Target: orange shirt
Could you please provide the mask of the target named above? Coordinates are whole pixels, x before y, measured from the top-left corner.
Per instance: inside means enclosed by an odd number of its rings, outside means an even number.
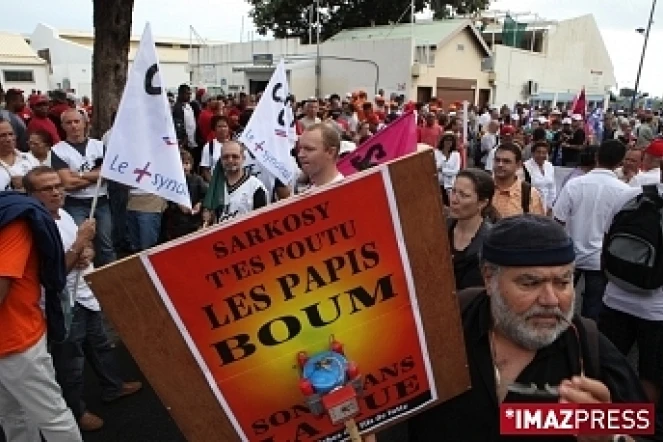
[[[9,290],[5,298],[0,304],[0,357],[22,352],[28,349],[38,342],[45,332],[46,326],[44,315],[40,307],[41,289],[39,275],[39,264],[37,251],[33,246],[33,236],[28,224],[25,220],[16,220],[4,227],[0,231],[0,277],[8,278],[12,280]]]
[[[504,189],[496,187],[496,191],[492,203],[495,208],[499,213],[502,218],[523,214],[521,193],[522,185],[520,179],[516,179],[515,183],[510,188]],[[529,211],[530,214],[546,215],[545,211],[543,207],[542,199],[537,189],[531,186],[531,193]]]

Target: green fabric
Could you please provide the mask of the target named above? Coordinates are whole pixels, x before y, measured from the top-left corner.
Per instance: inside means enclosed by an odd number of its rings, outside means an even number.
[[[525,31],[527,27],[527,23],[518,23],[510,16],[508,14],[504,20],[502,45],[518,48],[521,48],[524,35],[524,31]]]
[[[214,169],[210,185],[203,201],[203,207],[216,213],[217,210],[225,204],[224,198],[225,198],[226,177],[221,163],[219,162]]]

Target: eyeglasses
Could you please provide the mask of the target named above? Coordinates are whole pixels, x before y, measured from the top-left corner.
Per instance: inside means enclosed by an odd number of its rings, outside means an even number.
[[[532,383],[528,385],[520,383],[512,383],[507,388],[507,392],[538,399],[559,399],[559,386],[551,386],[547,383],[540,389],[536,384]],[[566,317],[561,318],[568,324],[570,329],[572,329],[575,336],[578,347],[579,354],[580,376],[584,378],[585,374],[584,360],[579,333],[577,327],[570,321]]]
[[[56,191],[61,193],[64,189],[64,185],[63,184],[60,184],[56,185],[47,186],[37,189],[35,189],[35,192],[48,192],[52,193]]]

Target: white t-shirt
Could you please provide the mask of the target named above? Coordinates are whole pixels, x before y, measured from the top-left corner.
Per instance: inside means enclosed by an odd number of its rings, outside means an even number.
[[[553,208],[553,216],[558,220],[566,224],[566,229],[573,241],[576,254],[576,268],[586,270],[600,270],[600,258],[606,226],[611,222],[615,204],[619,203],[619,198],[622,193],[629,190],[629,186],[618,179],[613,171],[605,169],[595,169],[582,176],[571,180],[562,188]]]
[[[218,141],[215,138],[212,142],[212,154],[210,157],[210,142],[206,143],[203,148],[201,153],[201,157],[200,166],[209,168],[212,175],[221,157],[223,144]]]
[[[434,152],[438,176],[438,180],[441,186],[448,190],[453,187],[457,175],[460,170],[461,160],[460,155],[458,151],[454,151],[450,153],[449,158],[445,157],[443,152],[436,148],[435,147]]]
[[[603,301],[608,307],[631,315],[640,318],[651,321],[663,321],[663,287],[648,293],[644,293],[631,294],[611,282],[609,282],[606,288]],[[630,188],[621,194],[613,206],[605,231],[607,233],[614,217],[623,207],[626,203],[638,195],[642,193],[642,188]],[[663,185],[658,185],[659,194],[663,193]]]
[[[25,155],[27,155],[37,164],[41,166],[46,166],[51,167],[51,154],[50,149],[47,155],[46,159],[42,162],[41,162],[31,153],[33,152],[29,152]]]
[[[642,171],[638,173],[635,177],[633,177],[629,183],[630,186],[635,187],[640,187],[644,185],[657,184],[661,183],[661,168],[656,168],[648,171]]]
[[[61,141],[52,147],[52,155],[51,160],[55,169],[60,169],[60,163],[67,166],[72,173],[76,175],[80,172],[90,172],[95,166],[95,162],[104,157],[104,144],[99,140],[89,138],[83,152],[82,153],[66,141]],[[86,199],[95,197],[96,183],[90,183],[90,185],[83,189],[67,192],[67,196],[74,198]],[[99,191],[99,196],[107,195],[107,184],[103,179]]]
[[[72,297],[76,292],[76,299],[72,301],[72,307],[75,301],[88,309],[94,311],[100,311],[101,309],[97,299],[82,276],[89,273],[94,269],[92,263],[84,270],[73,269],[67,276],[67,289]],[[65,251],[71,248],[76,239],[78,228],[72,217],[64,209],[59,209],[58,213],[61,219],[55,220],[63,242],[63,247]],[[75,289],[77,281],[79,286]],[[81,273],[80,278],[77,274]]]
[[[189,145],[190,148],[196,146],[196,141],[195,137],[196,131],[197,126],[194,112],[190,104],[186,102],[183,106],[184,123]]]
[[[531,179],[531,185],[537,189],[543,198],[543,202],[545,210],[552,208],[556,198],[556,191],[555,172],[553,164],[546,160],[543,165],[543,172],[533,158],[531,158],[524,163],[524,166],[527,170]]]
[[[24,176],[32,169],[40,165],[39,161],[30,154],[21,152],[17,150],[15,152],[15,161],[11,166],[0,159],[0,191],[12,190],[10,185],[12,177],[20,177]]]
[[[486,157],[485,164],[485,170],[492,174],[493,170],[493,166],[495,154],[496,152],[497,146],[493,148],[492,148]]]
[[[260,188],[266,193],[267,201],[269,201],[269,197],[264,186],[260,180],[253,176],[246,174],[244,178],[230,188],[226,185],[224,199],[224,205],[219,216],[218,222],[220,223],[248,213],[255,209],[254,204],[254,195]]]

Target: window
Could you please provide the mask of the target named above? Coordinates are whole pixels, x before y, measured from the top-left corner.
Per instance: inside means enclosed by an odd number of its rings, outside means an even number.
[[[3,73],[5,82],[34,82],[34,72],[31,70],[4,70]]]

